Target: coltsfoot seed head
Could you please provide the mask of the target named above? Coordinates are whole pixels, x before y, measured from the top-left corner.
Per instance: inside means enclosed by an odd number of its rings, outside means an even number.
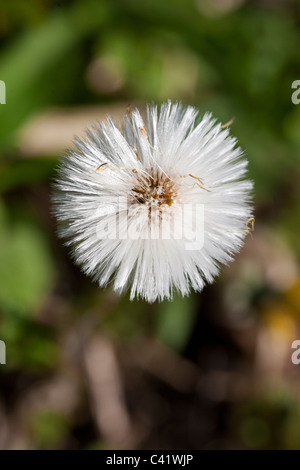
[[[175,290],[186,296],[191,290],[201,291],[206,282],[211,282],[218,273],[220,263],[228,263],[239,250],[247,233],[247,221],[252,218],[251,192],[253,184],[246,177],[247,160],[227,129],[207,114],[200,118],[197,109],[167,102],[159,107],[152,105],[147,106],[147,118],[145,123],[137,109],[125,117],[123,125],[120,130],[110,118],[104,123],[98,123],[88,130],[84,139],[75,139],[75,149],[68,151],[61,163],[53,197],[55,213],[59,223],[59,233],[72,248],[74,259],[101,287],[111,282],[116,291],[122,292],[130,288],[130,298],[139,297],[149,302],[171,298]]]

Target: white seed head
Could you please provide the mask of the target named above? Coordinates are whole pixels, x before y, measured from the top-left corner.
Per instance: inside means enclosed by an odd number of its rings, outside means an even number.
[[[223,127],[208,114],[199,119],[197,110],[190,106],[186,107],[168,102],[159,108],[153,105],[147,106],[147,118],[145,123],[137,109],[125,117],[122,129],[118,128],[110,118],[104,123],[98,123],[88,130],[84,139],[75,139],[75,149],[69,151],[62,160],[53,198],[60,234],[72,248],[75,261],[102,287],[111,282],[116,291],[122,292],[130,288],[130,298],[139,297],[151,302],[156,300],[171,299],[175,290],[186,296],[192,289],[199,291],[218,274],[220,263],[228,264],[239,250],[248,231],[247,221],[252,217],[251,196],[252,182],[245,178],[247,161],[228,129]]]

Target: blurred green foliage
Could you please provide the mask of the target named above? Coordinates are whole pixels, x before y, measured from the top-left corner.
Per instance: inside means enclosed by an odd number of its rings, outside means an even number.
[[[198,106],[202,113],[210,111],[223,123],[237,117],[231,129],[248,155],[250,176],[254,179],[258,221],[265,223],[285,240],[299,261],[299,225],[300,215],[299,192],[299,143],[300,107],[291,103],[291,83],[300,77],[299,45],[300,2],[274,2],[274,8],[267,2],[232,2],[233,7],[222,7],[222,2],[199,0],[104,0],[66,1],[36,0],[29,2],[22,0],[4,1],[0,2],[0,79],[5,81],[7,89],[6,105],[0,105],[0,338],[7,342],[7,367],[0,372],[4,375],[15,370],[31,370],[54,371],[60,360],[61,349],[58,338],[70,328],[83,311],[92,312],[99,318],[100,327],[115,338],[129,341],[141,335],[153,335],[179,354],[183,352],[195,326],[199,298],[195,296],[151,306],[138,302],[130,303],[126,295],[117,303],[108,299],[73,268],[55,235],[55,226],[50,216],[49,187],[59,155],[23,156],[21,146],[23,128],[32,117],[53,107],[67,107],[71,109],[81,105],[159,102],[167,99],[178,100]],[[300,406],[292,400],[286,405],[293,412],[286,411],[282,403],[265,402],[246,405],[236,419],[237,437],[245,447],[256,448],[280,447],[300,448],[297,421]],[[53,448],[68,431],[70,423],[58,413],[46,410],[34,416],[30,429],[37,448]],[[90,79],[93,66],[97,72],[96,79]],[[91,446],[102,446],[91,441]]]
[[[262,449],[272,449],[276,444],[276,448],[287,450],[299,449],[300,445],[299,418],[300,409],[299,404],[288,390],[284,389],[280,389],[275,392],[269,392],[239,406],[235,415],[235,427],[238,431],[239,437],[247,448]]]

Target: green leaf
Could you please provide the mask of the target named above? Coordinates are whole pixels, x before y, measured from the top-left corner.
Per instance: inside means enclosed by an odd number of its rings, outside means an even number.
[[[49,291],[52,285],[54,276],[54,266],[49,246],[44,234],[37,224],[22,219],[17,221],[12,228],[2,223],[0,230],[0,238],[1,242],[0,249],[0,307],[5,311],[12,311],[28,315],[32,315],[39,306]],[[5,210],[2,209],[2,218]]]
[[[157,337],[168,346],[180,352],[185,346],[192,328],[195,316],[195,295],[190,295],[192,296],[182,298],[178,296],[176,296],[173,302],[163,302],[158,310],[157,319]]]

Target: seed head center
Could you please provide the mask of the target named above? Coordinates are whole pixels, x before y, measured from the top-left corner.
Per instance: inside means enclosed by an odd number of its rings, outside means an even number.
[[[159,206],[166,205],[171,206],[173,203],[177,194],[174,181],[172,180],[165,174],[152,169],[144,173],[139,173],[132,189],[133,198],[135,203],[144,204],[150,206]]]

